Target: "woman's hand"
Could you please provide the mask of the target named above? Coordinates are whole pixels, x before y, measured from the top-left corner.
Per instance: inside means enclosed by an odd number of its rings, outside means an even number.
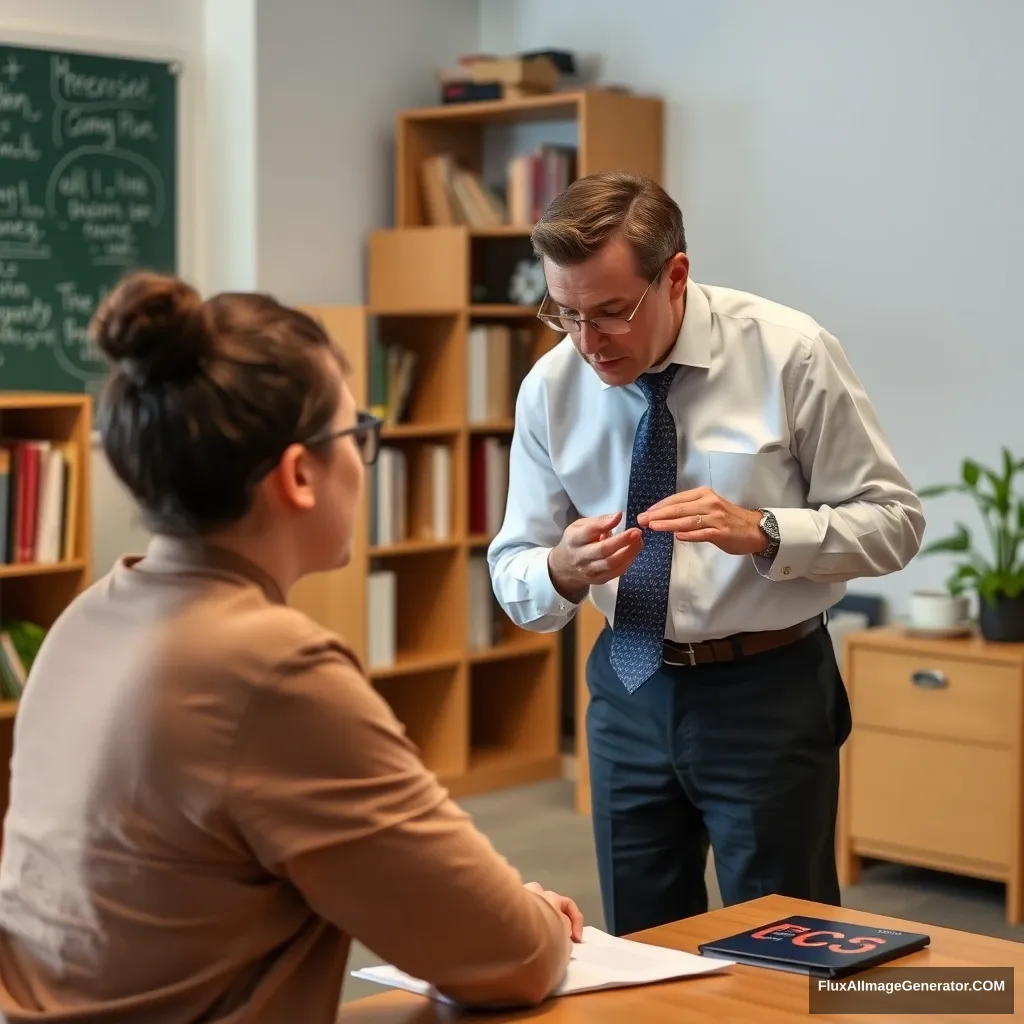
[[[537,882],[526,883],[525,888],[540,895],[564,916],[571,940],[578,943],[582,940],[583,915],[574,901],[555,892],[545,889]]]

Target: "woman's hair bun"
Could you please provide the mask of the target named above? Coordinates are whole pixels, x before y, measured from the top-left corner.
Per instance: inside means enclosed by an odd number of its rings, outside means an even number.
[[[91,324],[92,336],[97,346],[121,373],[140,384],[152,384],[188,378],[197,372],[212,346],[212,336],[205,304],[195,289],[176,277],[148,272],[137,272],[123,279],[98,307]]]

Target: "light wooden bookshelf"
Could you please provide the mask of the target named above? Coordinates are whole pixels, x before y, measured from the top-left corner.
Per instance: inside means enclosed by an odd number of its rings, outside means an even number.
[[[423,184],[424,162],[443,153],[481,177],[502,169],[517,152],[544,144],[547,125],[556,144],[574,146],[573,177],[605,169],[638,170],[660,178],[662,171],[662,102],[611,90],[591,90],[496,102],[465,103],[399,112],[396,125],[396,226],[372,232],[368,244],[368,307],[317,310],[352,363],[357,399],[372,408],[380,407],[378,353],[402,348],[416,354],[412,388],[404,416],[384,429],[382,443],[405,454],[406,530],[394,543],[374,544],[370,531],[376,505],[370,495],[350,568],[304,582],[290,599],[351,638],[366,659],[375,624],[368,593],[371,577],[382,569],[395,574],[395,659],[369,669],[371,681],[391,704],[427,763],[457,797],[558,776],[562,773],[560,722],[562,699],[561,633],[540,634],[519,629],[498,609],[488,582],[481,582],[481,561],[504,510],[505,492],[494,494],[503,473],[488,477],[494,485],[483,499],[477,477],[505,460],[513,431],[515,381],[560,338],[535,319],[538,302],[515,304],[501,285],[516,262],[530,258],[530,223],[438,224],[430,219]],[[516,371],[496,371],[509,392],[503,406],[473,398],[474,358],[489,360],[499,343],[525,355]],[[450,528],[438,537],[433,520],[432,468],[437,444],[446,447],[450,461]],[[494,617],[493,632],[484,644],[470,620],[487,603]],[[482,524],[481,501],[491,510]]]
[[[90,584],[92,572],[91,469],[92,403],[88,395],[0,391],[0,447],[23,441],[45,441],[63,444],[66,486],[62,516],[66,518],[57,562],[15,561],[16,553],[10,549],[0,563],[0,625],[14,621],[28,621],[47,630],[71,601]],[[0,813],[6,814],[9,790],[9,768],[17,701],[5,701],[0,704]],[[7,487],[13,521],[17,468],[16,462],[0,485]]]

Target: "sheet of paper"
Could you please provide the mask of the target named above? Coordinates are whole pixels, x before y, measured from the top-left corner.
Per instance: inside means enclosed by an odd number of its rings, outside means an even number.
[[[565,978],[554,994],[560,996],[606,988],[626,987],[712,973],[733,965],[736,961],[700,956],[686,952],[615,937],[591,926],[585,926],[581,942],[574,945]],[[390,965],[353,970],[352,977],[427,996],[445,1002],[450,1002],[426,982],[412,977]]]

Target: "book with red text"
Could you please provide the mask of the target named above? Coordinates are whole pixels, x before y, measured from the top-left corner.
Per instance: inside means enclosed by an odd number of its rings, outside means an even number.
[[[727,958],[740,963],[821,977],[838,978],[899,958],[921,949],[930,943],[929,935],[874,927],[835,920],[798,916],[790,916],[722,939],[701,944],[698,948],[702,955]]]

